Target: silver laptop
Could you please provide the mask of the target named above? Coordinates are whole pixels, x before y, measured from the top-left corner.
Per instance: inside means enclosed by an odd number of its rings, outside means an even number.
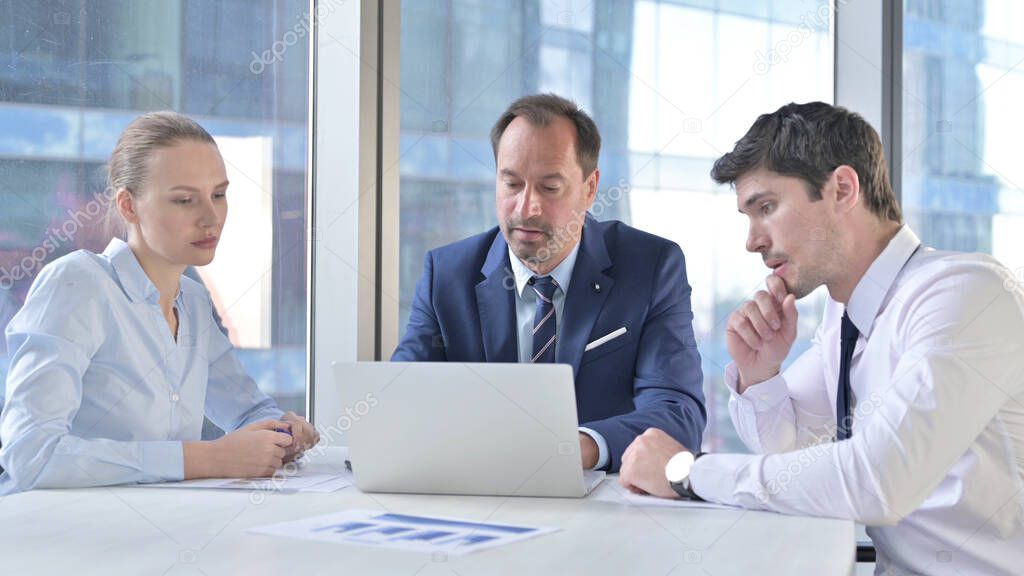
[[[439,494],[561,497],[585,497],[604,477],[604,473],[582,470],[572,369],[569,365],[446,363],[334,363],[335,387],[342,409],[334,409],[347,428],[346,437],[355,483],[362,491]]]

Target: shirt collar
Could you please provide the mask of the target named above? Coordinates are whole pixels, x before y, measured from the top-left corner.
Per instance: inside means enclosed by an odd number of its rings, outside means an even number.
[[[847,308],[847,312],[852,322],[865,337],[869,336],[875,319],[884,300],[900,272],[921,244],[920,240],[910,228],[904,224],[869,268],[853,290]]]
[[[147,275],[128,244],[119,238],[113,238],[103,252],[103,256],[109,261],[122,288],[131,301],[145,301],[156,305],[159,301],[159,292]],[[180,287],[175,301],[180,305],[182,293]]]
[[[549,274],[555,281],[561,289],[563,294],[567,294],[569,284],[578,254],[580,244],[579,240],[572,250]],[[512,270],[515,278],[517,293],[520,298],[523,296],[523,292],[530,278],[536,275],[513,253],[511,246],[508,249]]]

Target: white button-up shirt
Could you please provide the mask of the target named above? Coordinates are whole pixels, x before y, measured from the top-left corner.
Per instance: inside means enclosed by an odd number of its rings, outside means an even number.
[[[690,480],[696,493],[712,501],[795,514],[843,518],[865,523],[879,555],[876,574],[1020,574],[1024,567],[1024,296],[1009,271],[989,256],[927,250],[905,225],[870,267],[853,292],[847,309],[860,334],[852,360],[851,385],[855,399],[852,438],[834,443],[842,305],[829,299],[811,347],[780,375],[737,392],[738,373],[734,364],[726,368],[726,382],[731,391],[730,414],[741,438],[756,455],[708,455],[695,462]]]
[[[283,415],[271,398],[260,391],[238,362],[231,345],[214,321],[212,304],[205,287],[183,276],[175,303],[179,320],[177,340],[173,336],[158,304],[159,294],[126,243],[115,238],[101,256],[81,249],[47,265],[35,280],[24,305],[7,327],[6,335],[11,361],[6,387],[6,401],[0,421],[0,463],[6,471],[0,478],[0,495],[38,487],[65,487],[180,480],[184,473],[182,441],[200,440],[204,414],[227,432],[253,422]]]

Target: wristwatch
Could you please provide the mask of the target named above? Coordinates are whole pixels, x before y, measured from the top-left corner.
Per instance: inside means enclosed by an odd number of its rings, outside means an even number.
[[[694,454],[688,451],[682,451],[673,456],[666,465],[665,470],[665,475],[670,485],[677,494],[683,499],[688,500],[703,501],[703,499],[692,490],[690,482],[690,473],[693,463],[700,457],[704,455],[703,453]]]

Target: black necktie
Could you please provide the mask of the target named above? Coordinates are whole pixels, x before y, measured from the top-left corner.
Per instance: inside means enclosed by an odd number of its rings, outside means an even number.
[[[533,354],[531,358],[532,363],[554,363],[555,357],[556,323],[555,310],[553,304],[553,297],[558,285],[551,276],[533,277],[527,282],[534,291],[537,299],[537,303],[532,332],[533,336]]]
[[[844,310],[841,327],[841,358],[839,372],[838,388],[836,397],[837,417],[837,427],[836,440],[843,440],[851,437],[852,421],[851,409],[852,399],[852,393],[850,379],[850,369],[857,340],[859,336],[859,331],[850,319],[848,315]]]

